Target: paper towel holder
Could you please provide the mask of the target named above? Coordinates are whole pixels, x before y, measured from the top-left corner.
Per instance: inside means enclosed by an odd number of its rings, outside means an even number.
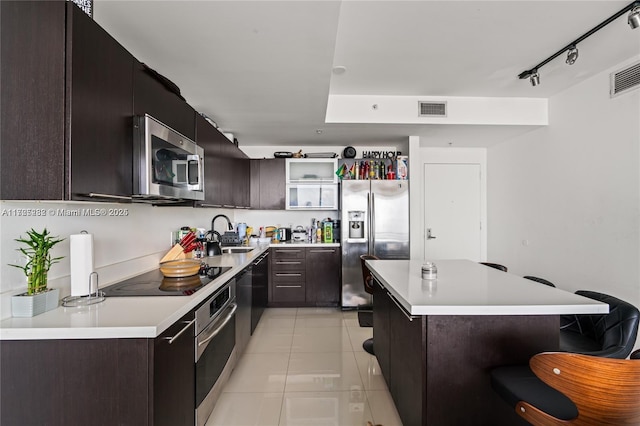
[[[105,299],[105,293],[99,290],[98,279],[98,273],[94,271],[89,276],[90,285],[89,287],[91,292],[94,287],[95,282],[95,291],[87,295],[81,296],[68,296],[62,299],[62,307],[78,307],[87,306],[103,302]]]

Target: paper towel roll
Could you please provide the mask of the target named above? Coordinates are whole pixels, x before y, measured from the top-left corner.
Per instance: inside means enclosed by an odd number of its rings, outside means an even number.
[[[70,235],[70,260],[71,282],[71,296],[84,296],[91,293],[90,284],[90,275],[94,270],[93,235],[86,233]]]

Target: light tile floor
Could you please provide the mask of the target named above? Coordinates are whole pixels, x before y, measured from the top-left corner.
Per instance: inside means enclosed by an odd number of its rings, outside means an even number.
[[[212,414],[207,422],[206,426],[301,425],[366,426],[368,421],[375,425],[394,426],[402,425],[375,358],[362,350],[362,341],[372,336],[372,328],[359,328],[356,312],[325,308],[270,308],[265,311],[242,357],[238,362]]]

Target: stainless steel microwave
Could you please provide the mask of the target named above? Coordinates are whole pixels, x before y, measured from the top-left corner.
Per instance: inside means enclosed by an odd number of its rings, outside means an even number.
[[[150,116],[146,115],[134,117],[134,193],[133,197],[134,201],[151,202],[155,203],[180,201],[185,200],[204,200],[204,150],[193,141]]]

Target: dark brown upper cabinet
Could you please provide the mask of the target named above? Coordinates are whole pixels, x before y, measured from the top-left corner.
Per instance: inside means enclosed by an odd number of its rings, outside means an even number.
[[[236,208],[248,208],[250,201],[249,197],[250,189],[249,181],[250,177],[250,161],[242,151],[217,129],[210,124],[202,116],[196,114],[196,141],[198,145],[202,146],[205,152],[205,201],[195,203],[201,207]]]
[[[265,210],[285,210],[286,183],[285,162],[285,158],[280,159],[257,159],[251,160],[251,208]]]
[[[1,10],[2,117],[1,136],[2,141],[0,198],[8,200],[81,200],[93,196],[119,199],[132,193],[132,90],[134,58],[115,40],[73,3],[64,1],[1,1]]]
[[[0,6],[0,85],[2,89],[0,100],[1,119],[0,148],[0,199],[7,200],[34,199],[63,199],[65,195],[65,178],[64,174],[65,156],[64,140],[65,136],[65,84],[65,6],[64,2],[47,2],[1,1]]]
[[[196,114],[194,109],[182,98],[171,89],[172,83],[136,59],[133,77],[133,107],[135,115],[149,114],[156,119],[192,140],[196,140]]]
[[[82,199],[90,194],[94,197],[126,197],[132,195],[133,141],[132,102],[134,57],[102,28],[71,2],[67,2],[67,68],[66,87],[67,111],[70,117],[67,133],[71,171],[66,175],[70,182],[71,199]]]

